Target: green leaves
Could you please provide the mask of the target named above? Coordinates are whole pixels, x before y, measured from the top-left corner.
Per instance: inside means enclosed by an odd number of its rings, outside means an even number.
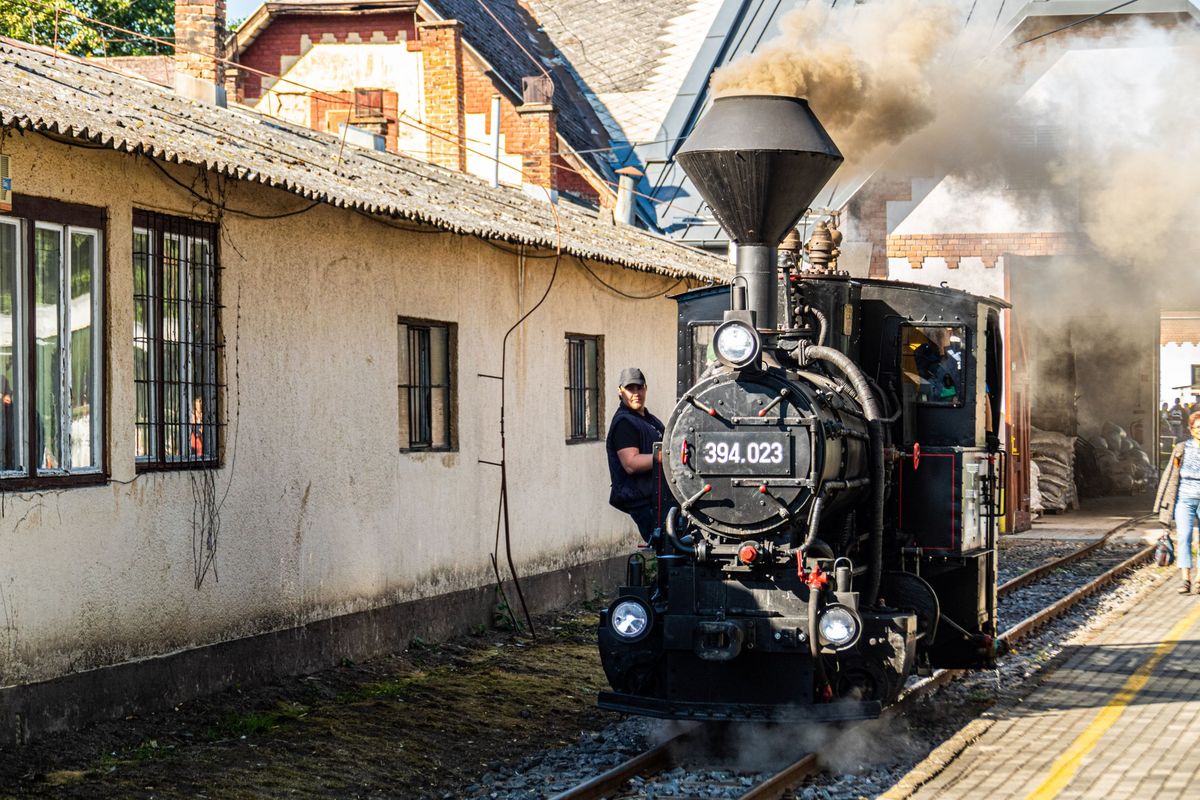
[[[86,56],[114,56],[171,54],[170,46],[147,40],[138,34],[152,36],[170,41],[174,34],[174,0],[11,0],[0,5],[0,35],[58,49],[72,54]],[[83,19],[88,18],[133,31],[126,33]]]

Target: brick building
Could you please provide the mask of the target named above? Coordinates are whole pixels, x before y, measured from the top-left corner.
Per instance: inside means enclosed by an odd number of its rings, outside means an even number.
[[[497,183],[529,187],[534,196],[545,197],[545,190],[590,206],[610,208],[615,204],[617,179],[603,151],[608,142],[593,110],[580,100],[572,78],[529,41],[536,24],[514,3],[489,3],[486,8],[456,0],[419,3],[414,0],[366,0],[362,2],[291,0],[262,4],[228,40],[227,54],[237,64],[225,81],[230,97],[261,112],[349,138],[356,143],[409,155]]]

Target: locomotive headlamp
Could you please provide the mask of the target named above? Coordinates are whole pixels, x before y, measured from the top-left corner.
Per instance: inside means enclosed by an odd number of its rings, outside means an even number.
[[[749,325],[740,321],[728,321],[719,326],[714,334],[714,349],[719,359],[728,366],[736,368],[744,367],[751,363],[758,357],[761,345],[757,332]]]
[[[858,639],[861,629],[861,624],[857,615],[848,607],[838,604],[829,604],[823,610],[818,619],[818,629],[821,641],[830,645],[839,650],[852,646]]]
[[[639,640],[647,634],[651,626],[652,620],[652,612],[648,606],[639,600],[627,597],[618,599],[609,610],[609,623],[616,634],[623,639],[630,642]]]

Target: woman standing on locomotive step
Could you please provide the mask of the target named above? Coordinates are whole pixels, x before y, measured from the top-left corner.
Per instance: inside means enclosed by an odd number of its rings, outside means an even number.
[[[1176,445],[1159,484],[1155,504],[1160,523],[1169,527],[1173,520],[1178,534],[1176,553],[1183,578],[1180,593],[1185,594],[1192,590],[1192,537],[1195,530],[1200,538],[1200,412],[1195,412],[1188,418],[1188,428],[1191,438]],[[1196,588],[1200,593],[1200,578]]]

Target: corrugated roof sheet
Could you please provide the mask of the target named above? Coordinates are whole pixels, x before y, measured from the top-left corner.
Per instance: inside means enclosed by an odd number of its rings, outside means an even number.
[[[721,281],[731,278],[732,270],[723,260],[630,227],[602,222],[592,213],[565,203],[555,206],[534,200],[520,190],[490,186],[479,179],[400,155],[345,147],[340,162],[338,138],[242,109],[221,108],[180,97],[162,86],[34,46],[0,37],[0,125],[57,134],[181,164],[195,165],[236,178],[261,183],[338,206],[415,221],[458,233],[540,247],[554,247],[559,240],[565,253],[663,275]]]

